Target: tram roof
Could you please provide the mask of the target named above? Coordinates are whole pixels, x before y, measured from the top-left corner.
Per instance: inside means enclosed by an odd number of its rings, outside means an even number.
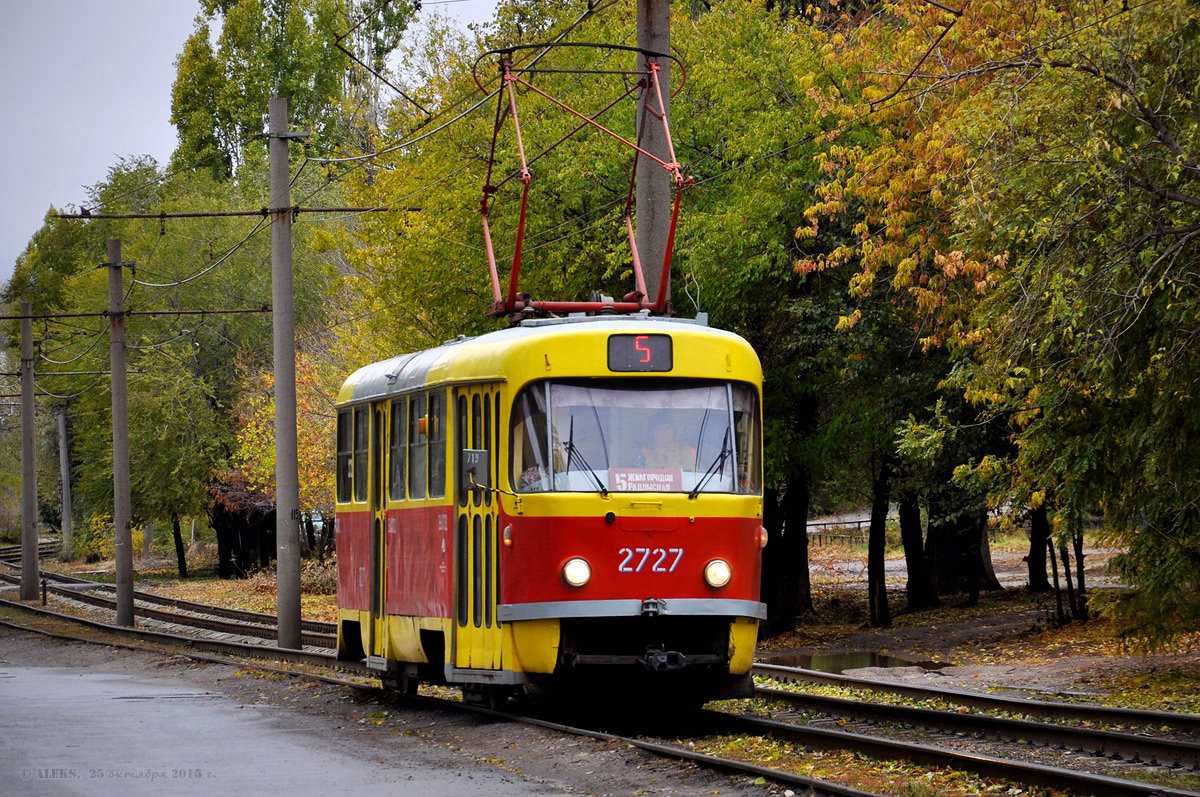
[[[435,384],[459,384],[509,380],[515,369],[527,370],[532,349],[583,337],[605,338],[610,333],[660,333],[701,337],[732,350],[739,350],[753,362],[753,373],[741,373],[737,378],[760,380],[761,370],[757,356],[746,341],[734,333],[708,327],[705,314],[694,320],[639,315],[589,316],[527,320],[516,326],[473,337],[462,336],[434,348],[403,354],[362,367],[348,377],[338,394],[338,405],[363,402],[419,390]],[[576,376],[580,374],[545,373],[545,376]]]

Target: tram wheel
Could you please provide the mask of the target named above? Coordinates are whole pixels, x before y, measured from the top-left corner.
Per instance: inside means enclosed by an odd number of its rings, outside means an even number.
[[[462,690],[464,702],[486,708],[490,710],[500,710],[508,700],[511,694],[510,688],[488,684],[463,684]]]

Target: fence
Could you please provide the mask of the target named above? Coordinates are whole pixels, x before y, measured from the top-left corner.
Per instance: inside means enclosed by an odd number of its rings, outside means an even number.
[[[869,518],[855,521],[832,521],[820,523],[807,523],[808,537],[811,545],[818,547],[837,544],[862,545],[867,543],[867,536],[863,531],[864,526],[869,526],[870,522]]]
[[[851,545],[865,545],[868,541],[868,535],[864,532],[864,528],[869,528],[870,518],[860,520],[832,521],[807,524],[809,544],[816,547],[824,545],[844,544]],[[988,529],[988,541],[994,541],[1002,535],[1004,530],[994,518],[989,518]],[[1023,529],[1024,523],[1016,527]],[[889,522],[895,522],[893,518],[889,518]]]

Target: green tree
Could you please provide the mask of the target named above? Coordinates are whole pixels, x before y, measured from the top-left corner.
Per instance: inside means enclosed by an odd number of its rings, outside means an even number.
[[[173,159],[176,167],[204,162],[218,176],[228,176],[256,152],[245,148],[262,130],[268,100],[276,96],[288,98],[291,128],[310,132],[310,144],[318,151],[330,152],[356,135],[356,145],[365,145],[374,126],[370,120],[379,97],[380,80],[367,69],[386,75],[386,59],[409,23],[415,5],[406,1],[377,3],[352,0],[203,0],[201,15],[178,60],[176,80],[172,92],[171,121],[178,129],[180,142]],[[212,29],[219,18],[221,31],[213,47]]]

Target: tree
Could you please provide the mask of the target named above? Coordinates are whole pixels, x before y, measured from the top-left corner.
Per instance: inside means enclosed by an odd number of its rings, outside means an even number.
[[[212,394],[205,381],[174,370],[147,369],[130,392],[131,505],[135,508],[134,521],[171,521],[180,578],[187,578],[187,567],[180,526],[180,516],[203,514],[209,501],[204,486],[223,461],[223,441],[217,433],[221,426],[212,399]]]
[[[330,352],[301,347],[297,354],[297,428],[299,445],[300,505],[303,512],[330,516],[333,510],[335,465],[334,437],[336,416],[333,403],[344,372],[337,358]],[[273,378],[269,372],[257,372],[246,377],[233,462],[247,488],[273,502],[275,471]]]
[[[884,127],[882,147],[830,147],[830,177],[809,217],[855,217],[862,240],[814,264],[860,263],[853,287],[864,292],[883,275],[928,318],[922,338],[927,346],[946,344],[956,359],[946,388],[960,391],[976,411],[1009,429],[1015,446],[992,457],[969,457],[961,463],[988,476],[994,498],[1036,506],[1050,490],[1067,512],[1098,504],[1114,537],[1128,546],[1117,562],[1135,591],[1117,612],[1153,643],[1194,625],[1199,607],[1178,585],[1192,582],[1194,541],[1200,520],[1188,507],[1197,475],[1189,440],[1195,362],[1185,316],[1196,303],[1189,276],[1195,264],[1196,115],[1189,93],[1199,68],[1195,55],[1196,8],[1184,2],[1110,8],[1075,2],[1053,8],[985,5],[954,12],[915,1],[895,4],[842,40],[831,58],[852,72],[862,104],[846,103],[842,115]]]
[[[269,99],[276,96],[288,98],[292,128],[309,131],[317,151],[332,152],[354,135],[363,144],[371,130],[381,79],[366,68],[384,75],[385,59],[408,24],[415,7],[408,2],[373,3],[344,0],[203,0],[201,15],[176,64],[177,73],[172,92],[171,120],[179,131],[180,142],[173,159],[176,168],[205,163],[215,176],[228,177],[247,160],[247,144],[263,130],[262,118]],[[212,44],[212,29],[219,16],[220,32],[215,48]]]

